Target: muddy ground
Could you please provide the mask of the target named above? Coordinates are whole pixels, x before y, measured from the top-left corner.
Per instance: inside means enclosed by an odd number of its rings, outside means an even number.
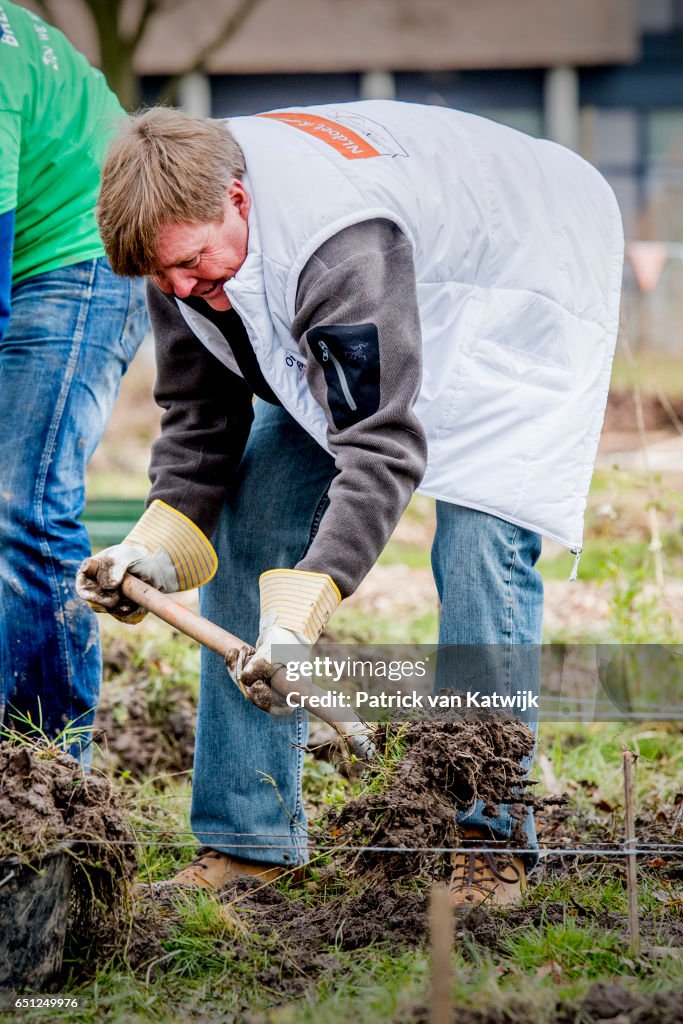
[[[257,951],[268,951],[256,973],[258,982],[278,1002],[287,1003],[305,994],[316,981],[333,976],[339,968],[338,955],[385,942],[392,951],[426,945],[429,931],[429,903],[432,880],[449,877],[449,856],[442,853],[381,855],[363,846],[402,847],[456,845],[460,840],[453,817],[453,803],[465,806],[478,796],[492,809],[499,800],[534,799],[524,792],[516,762],[531,748],[532,734],[518,722],[474,721],[460,715],[452,721],[377,727],[375,740],[382,756],[366,778],[367,790],[312,827],[316,841],[332,848],[332,859],[292,894],[245,876],[225,886],[217,896],[225,931],[216,941],[217,951],[254,969]],[[455,918],[455,941],[475,967],[482,953],[506,970],[507,944],[514,935],[572,919],[614,933],[616,946],[627,957],[628,927],[626,915],[591,908],[572,898],[570,902],[551,901],[501,910],[477,907]],[[556,1004],[553,1024],[683,1024],[683,993],[661,992],[653,996],[634,992],[622,983],[594,984],[581,1002]],[[128,956],[134,971],[155,973],[163,970],[181,919],[184,896],[164,883],[141,888]],[[538,801],[537,822],[542,844],[561,849],[621,839],[620,808],[603,807],[578,813],[562,796],[554,802]],[[654,856],[644,861],[640,871],[657,879],[663,902],[662,915],[644,914],[641,924],[644,953],[638,966],[641,975],[655,974],[657,958],[646,951],[667,946],[683,946],[683,918],[676,914],[673,884],[683,876],[683,858],[664,860]],[[624,878],[622,863],[568,854],[554,854],[544,859],[530,882],[566,877]],[[679,806],[643,812],[636,822],[640,843],[670,842],[679,829]],[[537,1024],[531,1008],[513,1003],[505,1009],[457,1010],[457,1024]],[[418,1005],[407,1011],[406,1021],[428,1021],[428,1008]],[[671,913],[665,915],[665,900],[671,900]]]
[[[225,913],[226,933],[216,942],[216,951],[254,966],[254,939],[261,951],[267,949],[267,965],[256,972],[259,985],[272,994],[276,1002],[287,1003],[305,994],[315,982],[329,976],[331,982],[339,969],[338,952],[350,952],[385,942],[395,955],[402,949],[426,945],[429,933],[429,890],[404,883],[366,884],[361,889],[342,892],[334,872],[309,885],[306,897],[294,898],[252,878],[243,878],[224,888],[219,895]],[[594,984],[585,999],[577,1004],[558,1001],[553,1024],[683,1024],[683,992],[662,992],[653,996],[634,992],[623,983]],[[476,965],[482,952],[499,962],[501,971],[506,969],[506,941],[517,932],[561,922],[578,911],[564,903],[547,902],[543,905],[499,911],[478,907],[455,919],[455,942]],[[141,897],[134,942],[129,949],[130,963],[137,971],[154,973],[161,969],[178,920],[177,894],[169,887],[157,887]],[[474,1011],[459,1007],[455,1019],[460,1024],[537,1024],[534,1009],[513,1003],[504,1011],[490,1008]],[[644,949],[665,945],[678,945],[683,941],[683,925],[662,935],[661,927],[646,917],[641,924]],[[627,918],[619,915],[596,915],[595,923],[620,935],[625,958],[628,946]],[[645,952],[641,960],[641,972],[655,974],[657,959]],[[417,1005],[406,1020],[428,1021],[427,1007]]]
[[[331,852],[331,862],[308,891],[318,896],[316,902],[293,900],[253,879],[243,879],[222,891],[221,900],[264,936],[276,932],[292,950],[298,977],[311,954],[321,954],[326,945],[335,944],[337,948],[356,949],[381,941],[415,944],[425,935],[427,889],[433,880],[450,877],[450,856],[439,848],[458,845],[460,837],[455,823],[454,806],[467,807],[480,798],[491,815],[500,802],[525,800],[527,787],[518,761],[533,748],[533,732],[518,721],[481,712],[452,715],[450,719],[377,725],[373,738],[379,755],[366,771],[363,792],[309,827],[316,847]],[[135,930],[139,937],[148,933],[153,944],[163,933],[174,888],[163,885],[142,889],[143,915]],[[395,856],[384,851],[402,848]]]
[[[559,1000],[551,1017],[552,1024],[682,1024],[681,992],[664,992],[646,996],[633,991],[623,984],[598,982],[592,985],[584,999],[572,1005]],[[538,1019],[534,1011],[523,1003],[511,1004],[504,1009],[488,1008],[481,1010],[458,1008],[454,1021],[458,1024],[537,1024]],[[428,1007],[416,1007],[411,1020],[412,1024],[426,1024],[430,1020]]]
[[[88,960],[88,950],[96,948],[99,957],[104,957],[116,947],[120,927],[130,914],[130,884],[137,868],[133,837],[122,804],[109,779],[95,772],[86,774],[72,757],[52,749],[14,742],[0,743],[0,861],[9,866],[6,875],[17,861],[31,865],[40,865],[45,854],[58,848],[66,849],[72,862],[69,936]]]
[[[94,727],[98,763],[116,776],[125,772],[135,779],[141,779],[164,773],[180,773],[192,769],[196,716],[196,703],[186,689],[179,686],[159,686],[159,680],[164,678],[165,667],[158,663],[152,666],[134,664],[131,658],[131,646],[140,641],[133,635],[130,642],[110,638],[103,646],[103,687]]]
[[[306,994],[311,985],[327,977],[332,985],[339,968],[338,952],[350,952],[385,943],[395,956],[400,950],[427,945],[429,933],[429,888],[416,889],[414,884],[386,882],[382,887],[375,884],[344,891],[333,871],[308,887],[305,897],[295,898],[252,878],[243,878],[225,887],[219,895],[226,921],[226,932],[216,943],[216,952],[253,968],[256,950],[267,950],[266,965],[255,971],[258,984],[272,996],[275,1003],[285,1004]],[[552,1022],[558,1024],[683,1024],[683,991],[663,991],[653,995],[633,991],[626,982],[594,983],[585,998],[577,1003],[558,1000]],[[506,942],[518,932],[562,922],[578,911],[564,903],[547,902],[542,905],[496,911],[478,907],[456,918],[454,940],[476,968],[482,953],[499,963],[501,973],[506,970]],[[140,898],[134,941],[129,950],[130,963],[137,971],[154,974],[162,968],[178,922],[178,894],[169,887],[157,887]],[[538,1024],[535,1009],[512,1002],[504,1010],[491,1007],[475,1010],[458,1007],[454,1020],[459,1024]],[[647,949],[683,943],[683,922],[663,933],[660,925],[646,917],[641,924],[645,951],[638,966],[641,974],[656,976],[657,956],[648,954]],[[625,915],[595,915],[595,923],[616,933],[625,958],[628,954],[628,927]],[[402,1020],[427,1023],[430,1010],[418,1004]],[[257,1024],[258,1014],[248,1018]]]
[[[217,896],[223,928],[216,929],[215,954],[246,964],[275,1003],[288,1003],[309,991],[312,984],[339,971],[338,955],[385,942],[392,951],[425,945],[428,935],[428,907],[432,880],[449,876],[448,855],[432,853],[381,857],[363,846],[438,846],[460,841],[453,819],[453,803],[466,806],[477,796],[492,808],[499,800],[526,799],[516,762],[531,748],[532,734],[520,724],[458,715],[453,720],[377,727],[375,739],[382,755],[366,780],[369,789],[315,825],[315,839],[333,848],[329,862],[290,893],[245,877],[226,886]],[[182,935],[182,901],[195,899],[166,884],[139,887],[132,920],[122,892],[134,870],[131,835],[110,783],[95,773],[85,777],[66,755],[39,756],[28,749],[0,746],[0,836],[5,837],[5,852],[43,850],[65,839],[84,841],[91,858],[110,863],[115,849],[117,892],[110,877],[109,900],[118,906],[119,954],[138,975],[153,977],[171,964],[174,938]],[[504,911],[478,907],[455,919],[455,940],[475,967],[482,953],[506,970],[506,942],[518,932],[574,918],[616,934],[627,951],[627,921],[623,915],[593,909],[572,898],[571,903],[550,901]],[[555,1006],[553,1024],[683,1024],[683,993],[661,992],[654,996],[633,992],[626,983],[595,984],[581,1002]],[[537,818],[541,843],[562,849],[621,837],[620,808],[603,805],[579,812],[559,798],[556,805],[540,805]],[[644,915],[641,924],[645,952],[639,965],[640,973],[656,973],[656,958],[648,960],[647,949],[683,945],[683,918],[675,912],[674,884],[683,879],[683,858],[667,861],[652,855],[639,870],[657,879],[663,903],[672,903],[669,915]],[[535,874],[536,880],[567,876],[622,877],[623,865],[568,854],[546,857]],[[672,842],[681,833],[680,805],[643,811],[636,823],[640,842]],[[458,1010],[458,1024],[530,1024],[536,1020],[528,1007],[509,1005],[504,1009]],[[99,916],[89,942],[98,959],[114,950],[103,941],[107,922]],[[408,1009],[405,1021],[428,1021],[428,1008],[418,1005]],[[80,932],[75,949],[87,953],[86,935]],[[84,977],[90,968],[86,956]]]

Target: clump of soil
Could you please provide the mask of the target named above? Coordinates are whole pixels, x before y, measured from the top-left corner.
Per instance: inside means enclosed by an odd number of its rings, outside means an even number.
[[[95,773],[85,773],[78,762],[68,754],[56,752],[53,748],[7,742],[0,745],[0,858],[16,857],[26,863],[38,863],[46,852],[59,846],[67,850],[73,860],[72,905],[70,937],[86,954],[96,939],[98,953],[116,945],[121,925],[129,911],[129,885],[136,868],[132,833],[126,822],[122,805],[109,780]]]
[[[136,887],[133,909],[134,918],[123,952],[124,957],[130,968],[137,973],[147,973],[151,969],[158,975],[168,963],[164,958],[164,943],[169,940],[178,932],[180,920],[178,901],[182,894],[174,885],[163,883],[148,885],[140,882]]]
[[[368,787],[359,797],[349,800],[323,823],[323,832],[340,850],[338,859],[344,863],[345,870],[362,877],[377,876],[391,880],[445,877],[449,869],[449,855],[429,849],[458,846],[456,811],[470,807],[477,799],[484,802],[486,816],[496,816],[500,803],[511,803],[513,816],[521,819],[524,803],[532,801],[520,760],[533,751],[534,737],[531,729],[516,719],[485,713],[467,714],[460,712],[452,717],[378,725],[373,739],[381,756],[368,768]],[[511,841],[525,845],[522,832]],[[377,851],[363,847],[380,847]]]

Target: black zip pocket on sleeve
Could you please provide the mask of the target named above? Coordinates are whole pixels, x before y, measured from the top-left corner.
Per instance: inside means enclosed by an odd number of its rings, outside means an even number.
[[[380,374],[378,330],[375,324],[367,323],[358,325],[344,326],[334,325],[312,328],[306,335],[308,345],[314,357],[322,366],[328,390],[328,403],[335,427],[339,430],[357,423],[378,411],[380,400]]]

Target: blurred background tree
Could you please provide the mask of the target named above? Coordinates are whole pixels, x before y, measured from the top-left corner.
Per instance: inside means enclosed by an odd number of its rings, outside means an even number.
[[[100,55],[99,65],[125,109],[132,110],[139,106],[141,101],[140,80],[134,69],[134,57],[150,23],[156,16],[165,14],[178,7],[183,0],[78,0],[82,16],[91,16],[96,34]],[[262,0],[237,0],[234,6],[227,14],[213,10],[208,16],[218,21],[210,42],[192,54],[185,68],[167,80],[157,98],[161,102],[174,102],[177,98],[177,89],[184,76],[204,70],[206,62],[212,54],[236,35],[251,13]],[[66,28],[56,16],[49,0],[34,0],[32,5],[46,21],[66,32]]]

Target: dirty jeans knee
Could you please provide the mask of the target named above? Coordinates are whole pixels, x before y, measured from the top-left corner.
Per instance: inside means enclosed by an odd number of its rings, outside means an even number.
[[[87,766],[89,735],[100,688],[101,658],[96,617],[74,592],[75,574],[80,561],[91,552],[86,531],[77,521],[84,508],[84,470],[102,434],[122,376],[147,330],[143,283],[116,278],[104,259],[94,259],[29,278],[13,286],[10,322],[0,346],[0,526],[4,542],[0,554],[0,675],[3,725],[10,730],[29,731],[31,722],[53,739],[68,726],[65,743]]]
[[[497,693],[511,696],[521,689],[537,697],[540,690],[540,647],[542,636],[543,593],[542,580],[535,566],[542,548],[539,535],[483,512],[437,501],[437,526],[432,552],[432,568],[442,606],[435,687],[479,692],[482,696]],[[486,817],[481,800],[456,815],[460,825],[489,831],[494,838],[508,840],[517,822],[507,804],[501,805],[497,817]],[[533,851],[523,856],[528,871],[538,863],[537,842],[533,814],[527,807],[521,820],[526,849]],[[524,712],[512,712],[537,734],[537,714],[532,708]],[[519,763],[526,773],[532,768],[536,740],[533,751]]]

